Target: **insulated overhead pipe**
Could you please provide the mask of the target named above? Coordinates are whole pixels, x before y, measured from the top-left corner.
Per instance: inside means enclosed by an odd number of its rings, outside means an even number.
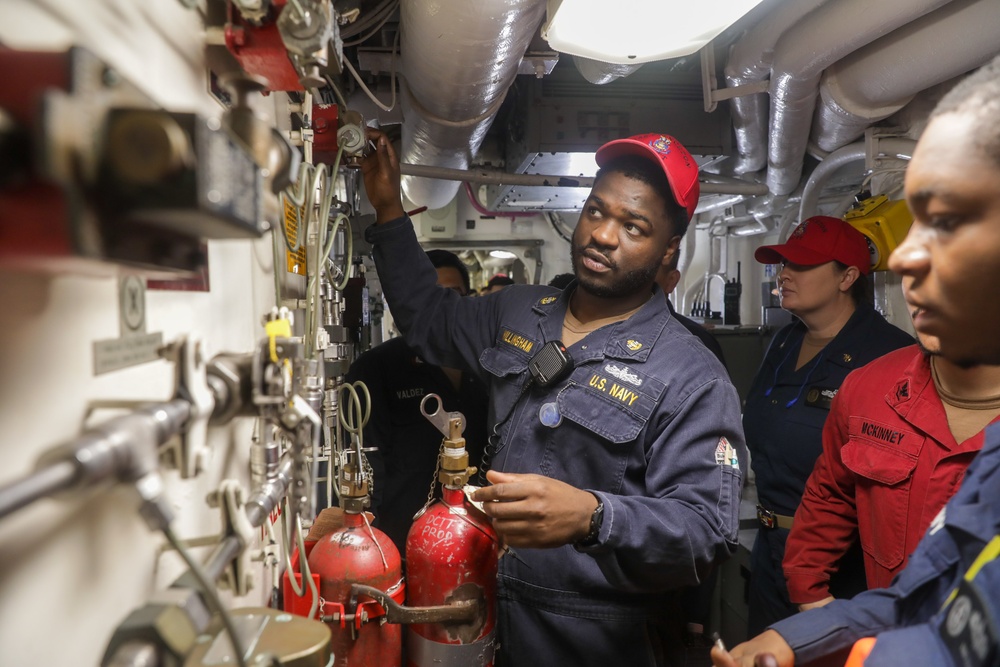
[[[824,5],[797,23],[783,35],[776,45],[771,78],[770,136],[768,144],[767,185],[774,195],[786,195],[795,190],[800,180],[818,94],[820,78],[825,69],[860,48],[912,21],[946,4],[950,0],[886,0],[876,3],[865,0],[840,0]]]
[[[867,146],[863,141],[843,147],[830,153],[812,172],[803,189],[798,220],[790,218],[781,226],[779,237],[781,244],[786,241],[791,229],[791,223],[801,221],[819,213],[818,206],[820,193],[833,174],[841,168],[852,163],[865,161],[869,158]],[[900,159],[911,159],[915,144],[914,140],[889,138],[878,140],[878,155],[873,157],[888,156]]]
[[[798,0],[790,3],[785,2],[776,12],[775,2],[763,3],[750,12],[757,21],[744,37],[734,44],[724,70],[727,87],[734,88],[767,80],[771,73],[775,45],[784,33],[809,13],[829,0]],[[733,97],[729,102],[734,132],[734,150],[732,173],[742,174],[760,171],[767,165],[769,98],[765,92]]]
[[[436,179],[470,183],[584,188],[593,187],[594,177],[510,173],[496,170],[459,169],[400,163],[401,174],[417,176],[423,179]],[[741,181],[737,179],[712,175],[706,180],[700,181],[700,193],[705,194],[764,195],[768,193],[766,185]]]
[[[544,15],[546,4],[543,0],[409,0],[401,3],[401,52],[406,55],[402,68],[406,83],[402,99],[403,111],[407,121],[403,126],[401,162],[431,166],[463,169],[469,166],[516,76],[519,65]],[[402,191],[411,202],[434,209],[442,208],[455,198],[459,183],[427,179],[408,175],[402,178]]]
[[[628,76],[640,68],[643,64],[619,64],[602,62],[581,56],[573,55],[573,61],[579,73],[588,81],[596,85],[603,85]]]
[[[857,51],[829,67],[823,75],[820,86],[820,99],[811,131],[816,144],[825,151],[832,151],[859,138],[869,126],[894,114],[906,105],[917,93],[970,71],[990,61],[1000,50],[1000,3],[995,0],[958,0],[907,25]]]

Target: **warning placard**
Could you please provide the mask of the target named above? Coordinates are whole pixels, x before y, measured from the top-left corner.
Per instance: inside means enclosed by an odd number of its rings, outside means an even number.
[[[302,209],[286,198],[284,198],[284,222],[286,238],[294,245],[294,241],[297,237],[301,218]],[[286,246],[287,272],[299,275],[306,275],[306,245],[303,241],[296,252],[290,252]]]

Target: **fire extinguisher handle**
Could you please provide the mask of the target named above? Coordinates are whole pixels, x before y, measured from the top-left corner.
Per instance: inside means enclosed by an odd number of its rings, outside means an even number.
[[[351,585],[350,608],[357,608],[359,594],[370,597],[380,604],[385,610],[385,617],[387,622],[401,624],[455,622],[470,622],[476,619],[479,614],[479,600],[475,599],[454,601],[449,604],[423,607],[406,607],[394,601],[388,593],[377,588],[360,584]]]
[[[464,432],[466,425],[466,420],[464,416],[461,412],[445,412],[443,409],[443,404],[440,398],[437,394],[429,393],[421,400],[420,409],[424,417],[429,421],[443,434],[446,439],[452,439],[460,437]],[[434,412],[428,412],[427,407],[428,400],[433,400],[438,402]],[[457,433],[452,429],[457,426]]]

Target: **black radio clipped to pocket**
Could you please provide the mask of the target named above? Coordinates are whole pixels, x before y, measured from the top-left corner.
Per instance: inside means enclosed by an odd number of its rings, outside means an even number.
[[[574,367],[573,361],[563,344],[559,341],[550,341],[544,345],[530,361],[528,367],[530,373],[536,386],[543,387],[548,387],[558,382],[566,376]]]

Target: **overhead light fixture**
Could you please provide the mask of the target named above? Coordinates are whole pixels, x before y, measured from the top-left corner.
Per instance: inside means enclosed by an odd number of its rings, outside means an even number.
[[[553,49],[559,52],[614,64],[638,64],[689,55],[697,51],[758,4],[762,0],[622,0],[612,3],[602,0],[548,0],[547,23],[543,26],[542,35]]]
[[[497,259],[510,260],[516,259],[517,255],[509,251],[501,250],[493,250],[488,254],[492,257]]]

